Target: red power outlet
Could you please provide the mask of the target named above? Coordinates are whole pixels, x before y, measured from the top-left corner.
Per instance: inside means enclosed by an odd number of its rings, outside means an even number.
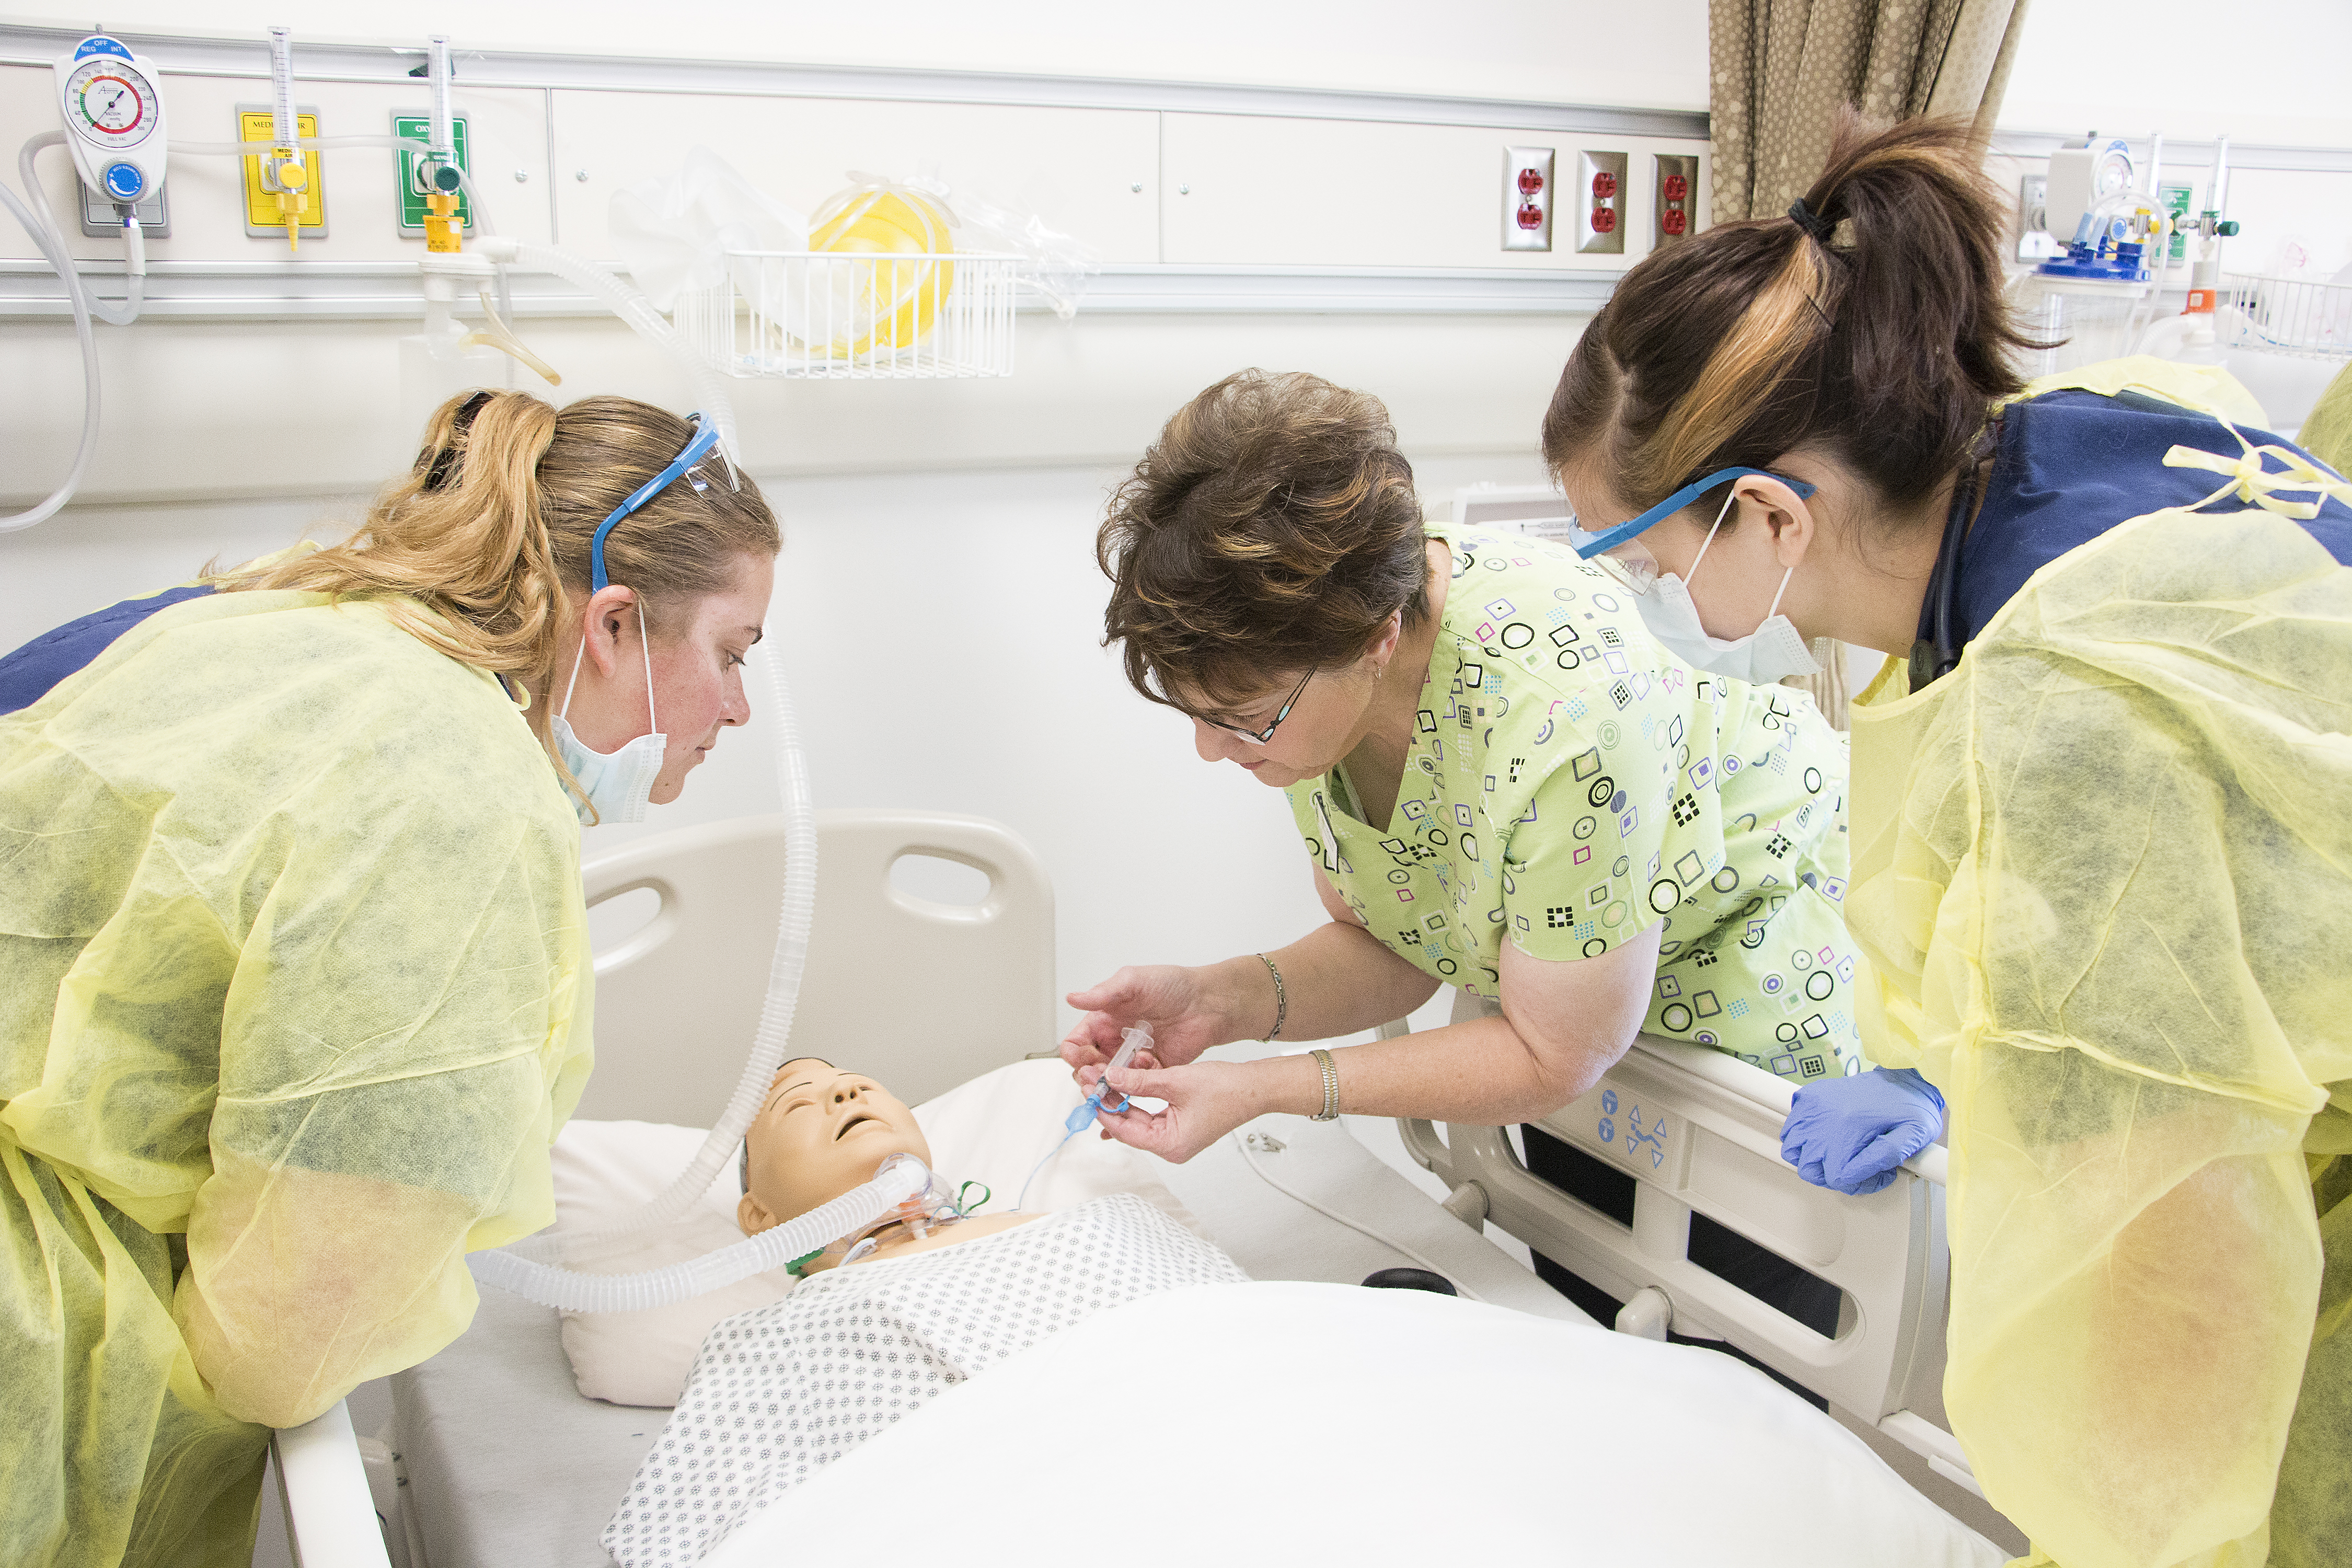
[[[1688,180],[1681,174],[1668,174],[1663,182],[1663,193],[1666,200],[1675,202],[1686,200],[1688,195]]]
[[[1517,189],[1523,196],[1533,198],[1544,189],[1546,182],[1542,174],[1532,168],[1520,170],[1517,180]]]
[[[1542,209],[1531,202],[1521,205],[1517,211],[1516,217],[1518,226],[1524,230],[1533,231],[1540,229],[1544,223],[1544,214]]]
[[[1591,228],[1598,234],[1606,235],[1613,232],[1617,223],[1617,215],[1614,210],[1605,206],[1595,206],[1591,216]]]
[[[1619,184],[1616,174],[1604,171],[1594,175],[1591,189],[1596,202],[1605,202],[1616,196]]]
[[[1660,216],[1661,226],[1667,235],[1679,237],[1687,231],[1687,215],[1681,211],[1670,210]]]

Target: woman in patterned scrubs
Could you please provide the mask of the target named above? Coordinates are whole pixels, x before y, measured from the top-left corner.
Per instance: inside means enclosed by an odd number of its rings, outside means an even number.
[[[1406,1016],[1445,983],[1462,990],[1453,1026],[1331,1052],[1346,1111],[1490,1124],[1542,1118],[1581,1096],[1643,1029],[1724,1050],[1800,1083],[1862,1069],[1851,997],[1858,962],[1843,929],[1845,746],[1802,692],[1693,672],[1655,644],[1618,582],[1559,544],[1426,523],[1380,402],[1309,376],[1247,371],[1213,385],[1175,416],[1115,501],[1097,550],[1114,588],[1105,624],[1139,691],[1191,717],[1202,759],[1232,762],[1286,794],[1329,922],[1283,949],[1200,967],[1134,966],[1069,999],[1085,1012],[1063,1055],[1089,1081],[1129,1025],[1150,1023],[1156,1069],[1122,1072],[1114,1087],[1168,1101],[1167,1111],[1106,1116],[1111,1135],[1178,1161],[1269,1110],[1316,1115],[1328,1106],[1321,1064],[1305,1056],[1238,1064],[1197,1059],[1234,1039],[1328,1039]]]

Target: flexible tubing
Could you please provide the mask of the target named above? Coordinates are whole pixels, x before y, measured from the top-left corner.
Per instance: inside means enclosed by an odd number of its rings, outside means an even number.
[[[727,1107],[689,1164],[664,1193],[630,1216],[577,1238],[594,1241],[672,1224],[689,1210],[740,1147],[786,1056],[813,927],[817,861],[817,847],[812,789],[780,654],[763,644],[758,647],[785,811],[786,871],[778,933],[766,995],[748,1060]]]
[[[593,294],[633,330],[674,358],[691,382],[697,406],[716,423],[730,462],[739,461],[732,400],[724,378],[635,286],[601,266],[561,248],[493,237],[477,242],[476,252],[491,260],[551,273]]]
[[[732,1246],[722,1247],[684,1263],[632,1274],[604,1275],[575,1272],[498,1249],[469,1254],[467,1265],[478,1283],[494,1286],[543,1305],[573,1311],[607,1312],[643,1310],[690,1299],[789,1264],[880,1218],[898,1200],[870,1183],[803,1215]]]
[[[95,333],[87,297],[72,260],[44,221],[15,192],[0,183],[0,204],[5,204],[59,275],[70,305],[82,357],[85,390],[82,432],[74,460],[66,479],[43,500],[28,510],[0,518],[0,535],[23,530],[45,521],[61,509],[77,491],[93,455],[100,421],[100,384]]]
[[[1402,1256],[1424,1270],[1448,1279],[1463,1298],[1483,1302],[1486,1299],[1463,1282],[1453,1279],[1416,1249],[1333,1210],[1294,1189],[1272,1174],[1258,1162],[1244,1135],[1237,1132],[1233,1136],[1245,1163],[1266,1184],[1295,1201]]]
[[[45,234],[53,244],[42,248],[54,251],[53,266],[57,257],[66,257],[65,268],[72,266],[65,237],[56,229],[37,173],[35,157],[46,146],[67,144],[64,132],[47,132],[29,138],[19,150],[17,168],[31,218],[37,225],[37,240]],[[110,302],[92,294],[86,283],[79,289],[89,314],[115,326],[129,326],[137,321],[143,303],[144,251],[142,236],[126,226],[124,233],[128,282],[125,300]],[[19,211],[20,221],[27,215]]]
[[[293,144],[296,151],[321,151],[338,148],[377,147],[409,150],[423,153],[431,152],[425,140],[388,135],[299,138]],[[262,148],[279,144],[251,142],[217,142],[173,141],[168,143],[169,152],[192,155],[257,156]],[[472,217],[485,237],[494,237],[497,232],[470,174],[460,167],[461,188],[472,207]]]

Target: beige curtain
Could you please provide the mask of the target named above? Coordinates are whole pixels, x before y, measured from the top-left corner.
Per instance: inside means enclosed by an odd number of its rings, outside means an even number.
[[[1779,216],[1810,186],[1824,164],[1836,114],[1849,101],[1877,119],[1894,121],[1923,114],[1971,114],[1979,139],[1990,138],[2023,27],[2029,0],[1709,0],[1713,222]],[[1848,728],[1847,652],[1825,641],[1815,646],[1822,674],[1786,682],[1810,693],[1836,729]]]
[[[1972,114],[1980,136],[1989,136],[2005,89],[2029,0],[1710,0],[1710,111],[1714,164],[1711,216],[1717,223],[1779,215],[1809,186],[1824,163],[1835,112],[1848,101],[1877,118],[1893,121],[1922,114]]]

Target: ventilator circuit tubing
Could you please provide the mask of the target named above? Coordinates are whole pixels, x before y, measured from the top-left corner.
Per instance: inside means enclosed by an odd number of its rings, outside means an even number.
[[[477,241],[475,252],[495,262],[516,265],[556,275],[592,294],[631,328],[672,356],[692,383],[695,405],[713,419],[731,464],[739,453],[731,400],[722,377],[635,287],[601,266],[561,249],[497,237]]]
[[[579,1313],[644,1310],[690,1299],[787,1265],[875,1222],[894,1208],[927,1193],[931,1178],[927,1167],[910,1155],[887,1161],[874,1180],[828,1203],[740,1242],[681,1264],[630,1274],[603,1275],[576,1272],[530,1260],[509,1249],[469,1254],[467,1264],[478,1281],[513,1292],[537,1303]]]

